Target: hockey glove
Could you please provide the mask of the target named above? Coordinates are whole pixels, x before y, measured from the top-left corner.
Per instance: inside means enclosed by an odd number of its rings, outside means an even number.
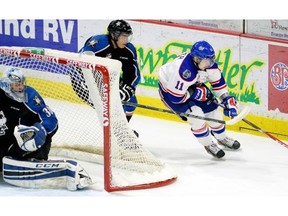
[[[191,96],[189,97],[192,99],[194,99],[198,101],[205,101],[209,99],[213,98],[213,94],[207,86],[203,85],[193,85],[188,88],[188,92],[189,92]]]
[[[127,84],[125,84],[122,82],[120,82],[120,87],[119,92],[120,90],[120,95],[121,101],[125,101],[125,102],[130,100],[131,97],[135,95],[135,88]]]
[[[44,127],[39,123],[36,123],[32,126],[19,125],[14,128],[14,135],[16,139],[19,146],[22,150],[30,152],[35,151],[41,147],[45,142],[47,133]]]
[[[226,96],[228,97],[224,98],[222,102],[220,103],[224,105],[224,115],[228,116],[229,117],[233,117],[237,116],[237,112],[238,110],[237,106],[237,102],[234,96]]]

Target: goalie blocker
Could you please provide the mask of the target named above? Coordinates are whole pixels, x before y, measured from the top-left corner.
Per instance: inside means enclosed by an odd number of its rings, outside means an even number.
[[[50,160],[42,162],[43,161],[25,161],[14,159],[10,157],[3,157],[3,177],[4,181],[10,184],[21,187],[28,188],[65,188],[65,187],[69,190],[74,191],[78,189],[81,189],[90,185],[93,184],[91,179],[87,173],[76,161],[72,160]]]

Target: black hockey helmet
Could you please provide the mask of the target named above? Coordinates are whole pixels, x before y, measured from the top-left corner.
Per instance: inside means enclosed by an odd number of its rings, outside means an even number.
[[[107,29],[110,35],[113,35],[115,40],[117,40],[121,33],[125,33],[129,35],[131,35],[133,34],[132,29],[130,25],[127,21],[123,20],[114,20],[110,22]]]

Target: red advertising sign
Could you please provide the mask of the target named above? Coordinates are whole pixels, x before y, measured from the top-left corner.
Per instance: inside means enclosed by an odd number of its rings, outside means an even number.
[[[269,72],[268,79],[268,110],[273,110],[277,109],[283,113],[288,113],[288,47],[277,46],[273,45],[269,45],[269,53],[268,74]]]

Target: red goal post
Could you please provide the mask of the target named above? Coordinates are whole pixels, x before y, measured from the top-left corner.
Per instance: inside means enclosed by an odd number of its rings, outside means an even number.
[[[176,180],[177,176],[171,168],[153,155],[141,142],[132,131],[124,114],[119,94],[119,74],[121,70],[121,63],[116,60],[50,49],[21,47],[0,47],[0,72],[4,72],[7,67],[12,66],[20,68],[24,73],[27,79],[27,83],[36,89],[55,112],[59,122],[59,129],[53,138],[51,151],[51,155],[82,160],[104,165],[104,187],[107,192],[123,190],[144,189],[168,185]]]

